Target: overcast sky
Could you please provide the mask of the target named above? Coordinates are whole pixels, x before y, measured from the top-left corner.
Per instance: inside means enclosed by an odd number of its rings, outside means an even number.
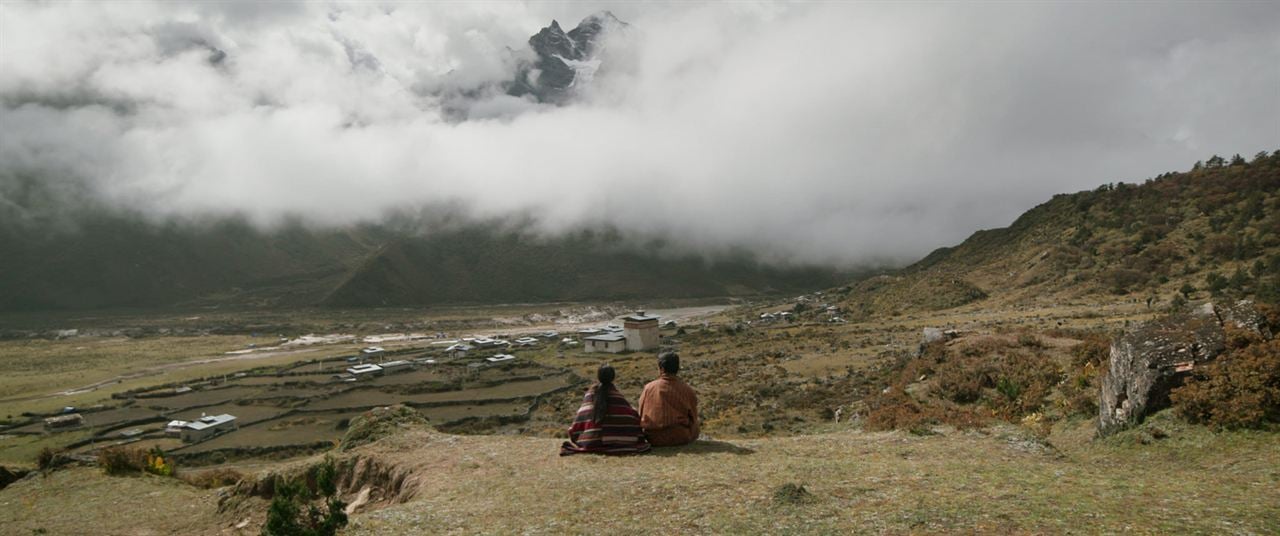
[[[776,258],[853,263],[874,259],[910,260],[985,228],[1001,226],[1052,195],[1189,168],[1199,158],[1280,149],[1280,3],[1074,4],[759,4],[408,3],[0,3],[0,196],[22,175],[56,185],[87,184],[91,197],[163,218],[239,213],[268,226],[288,216],[326,226],[378,219],[389,210],[445,203],[463,204],[479,218],[530,213],[546,232],[605,222],[646,233],[664,233],[705,248],[744,244]],[[555,18],[567,29],[605,6],[631,26],[609,40],[597,74],[566,106],[541,105],[501,94],[530,36]]]

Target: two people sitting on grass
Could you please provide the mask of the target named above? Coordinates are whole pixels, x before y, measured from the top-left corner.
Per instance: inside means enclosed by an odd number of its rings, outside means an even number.
[[[673,446],[693,442],[699,435],[696,392],[676,376],[679,370],[679,356],[667,351],[659,357],[660,377],[645,386],[640,402],[640,411],[636,411],[614,385],[616,371],[608,364],[602,365],[597,372],[598,383],[588,390],[569,430],[569,441],[562,443],[561,456],[581,453],[618,454],[636,454],[649,451],[651,446]],[[605,400],[600,405],[596,400]]]

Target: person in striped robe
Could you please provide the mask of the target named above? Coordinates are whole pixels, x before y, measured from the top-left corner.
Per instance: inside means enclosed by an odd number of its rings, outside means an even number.
[[[604,364],[598,370],[597,377],[599,382],[588,391],[569,431],[569,440],[561,445],[560,456],[582,453],[591,453],[617,455],[645,453],[651,449],[641,428],[639,414],[614,385],[615,371],[610,365]],[[607,403],[595,404],[602,392]]]

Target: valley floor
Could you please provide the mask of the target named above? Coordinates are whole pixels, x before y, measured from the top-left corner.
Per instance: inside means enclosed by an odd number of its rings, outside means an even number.
[[[355,514],[344,534],[489,533],[494,534],[629,533],[1149,533],[1276,534],[1280,529],[1280,435],[1261,432],[1216,434],[1159,417],[1143,427],[1160,426],[1166,439],[1145,442],[1143,429],[1102,441],[1087,441],[1089,423],[1077,422],[1059,433],[1058,448],[1033,439],[1014,427],[919,436],[901,432],[875,433],[843,428],[793,437],[701,442],[637,457],[557,456],[558,440],[513,436],[455,436],[423,429],[410,430],[342,455],[366,458],[406,474],[398,505],[374,502]],[[97,469],[77,468],[19,482],[0,492],[0,528],[11,534],[163,534],[168,533],[257,534],[267,504],[252,498],[220,514],[216,510],[218,491],[199,491],[159,477],[105,477]],[[807,493],[782,493],[786,484],[802,485]],[[366,484],[358,481],[348,489],[348,501]]]

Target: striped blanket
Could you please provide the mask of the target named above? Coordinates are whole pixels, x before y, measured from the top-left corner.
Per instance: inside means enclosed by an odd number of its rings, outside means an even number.
[[[569,431],[569,441],[563,442],[559,455],[564,456],[580,453],[592,453],[618,455],[623,454],[636,454],[650,451],[650,446],[641,430],[639,415],[617,389],[610,389],[608,398],[609,410],[603,423],[597,423],[592,420],[595,392],[588,391]]]

